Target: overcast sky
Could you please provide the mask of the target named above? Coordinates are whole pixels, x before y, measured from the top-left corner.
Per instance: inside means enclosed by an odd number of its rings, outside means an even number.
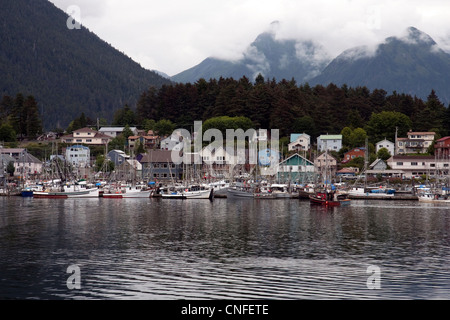
[[[196,65],[209,56],[230,59],[238,59],[251,42],[261,33],[270,29],[272,21],[279,21],[277,28],[277,37],[304,40],[313,39],[323,45],[334,58],[344,50],[359,45],[372,45],[382,42],[387,36],[400,36],[408,26],[413,26],[427,33],[446,51],[450,51],[450,0],[312,0],[167,0],[162,1],[144,0],[49,0],[64,11],[68,12],[68,7],[76,5],[79,9],[79,16],[82,24],[101,38],[139,63],[145,68],[159,70],[171,76]]]

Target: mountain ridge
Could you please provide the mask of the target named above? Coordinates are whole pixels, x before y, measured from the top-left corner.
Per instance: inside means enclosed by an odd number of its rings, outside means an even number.
[[[3,75],[0,79],[0,94],[14,96],[19,92],[25,95],[33,95],[39,103],[45,129],[52,129],[56,126],[65,127],[83,112],[90,118],[102,117],[110,121],[114,112],[126,104],[134,105],[142,92],[150,86],[158,87],[172,82],[152,71],[145,69],[123,53],[114,48],[83,26],[79,29],[68,29],[67,24],[68,15],[47,0],[9,0],[4,2],[0,15],[0,42],[2,46],[0,53],[0,71]]]
[[[275,40],[275,32],[267,32],[260,34],[250,46],[243,59],[233,62],[212,58],[208,58],[197,65],[172,77],[174,82],[194,82],[201,78],[236,77],[245,76],[253,80],[259,72],[267,78],[276,78],[279,82],[283,79],[289,80],[293,78],[300,83],[307,83],[311,85],[326,85],[333,83],[337,85],[366,86],[371,90],[382,89],[388,92],[402,92],[425,99],[431,91],[435,90],[442,102],[446,104],[450,103],[450,92],[446,89],[450,87],[450,54],[441,49],[431,36],[414,27],[408,27],[403,35],[389,37],[375,47],[363,46],[349,48],[334,58],[330,58],[325,49],[312,42],[289,40]],[[287,58],[286,63],[288,72],[283,74],[274,72],[283,55]],[[249,53],[253,52],[255,57],[261,57],[259,66],[255,63],[249,68],[249,59],[245,57]],[[303,51],[304,55],[299,54]]]

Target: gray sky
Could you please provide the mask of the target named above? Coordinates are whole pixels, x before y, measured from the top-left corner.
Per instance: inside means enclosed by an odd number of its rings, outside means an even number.
[[[334,57],[349,48],[360,45],[372,46],[383,41],[387,36],[401,36],[409,26],[413,26],[427,33],[445,50],[450,52],[450,0],[311,0],[166,0],[162,1],[146,0],[49,0],[65,12],[72,5],[78,6],[81,23],[104,40],[148,69],[156,69],[172,76],[193,66],[210,56],[229,59],[238,59],[253,40],[261,33],[268,30],[273,21],[280,21],[276,33],[279,38],[306,40],[312,39],[322,44],[329,53]]]

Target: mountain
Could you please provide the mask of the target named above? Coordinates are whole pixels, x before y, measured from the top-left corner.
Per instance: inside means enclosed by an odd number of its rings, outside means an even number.
[[[145,69],[124,54],[117,50],[84,27],[80,29],[71,29],[67,28],[68,15],[46,0],[3,0],[0,12],[0,94],[14,96],[20,92],[26,95],[33,95],[39,103],[45,129],[52,129],[58,126],[65,128],[71,120],[80,116],[82,112],[94,119],[98,117],[112,120],[114,111],[128,104],[133,107],[140,95],[151,86],[159,87],[172,82],[152,71]]]
[[[309,81],[311,85],[320,84],[325,85],[333,83],[339,86],[345,84],[349,86],[365,86],[370,89],[383,89],[389,93],[395,91],[426,99],[433,88],[441,101],[446,104],[450,103],[450,55],[439,48],[436,42],[427,34],[411,26],[403,37],[389,37],[374,50],[364,47],[356,47],[343,52],[326,67],[321,74]]]
[[[311,41],[300,42],[295,40],[284,40],[276,39],[276,32],[270,31],[259,35],[243,54],[243,58],[236,61],[232,61],[210,57],[206,59],[199,64],[172,77],[172,81],[184,83],[194,82],[201,78],[210,79],[210,78],[231,77],[237,79],[245,76],[250,79],[254,79],[260,72],[267,79],[274,78],[278,80],[295,78],[297,80],[303,82],[313,77],[322,71],[331,60],[322,47]]]

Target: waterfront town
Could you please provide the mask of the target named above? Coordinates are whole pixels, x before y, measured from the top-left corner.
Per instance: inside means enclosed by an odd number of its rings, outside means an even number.
[[[248,150],[241,161],[236,160],[237,154],[226,147],[204,145],[198,153],[190,152],[190,156],[198,159],[190,165],[174,162],[173,151],[183,152],[185,140],[177,129],[171,135],[159,136],[152,130],[141,130],[135,127],[102,127],[97,130],[91,127],[86,127],[75,130],[70,134],[58,134],[50,132],[42,135],[37,139],[39,144],[45,144],[52,147],[51,152],[40,159],[26,148],[22,147],[11,148],[0,146],[1,194],[18,193],[27,184],[38,184],[59,179],[65,182],[83,180],[99,186],[118,182],[150,185],[167,186],[186,181],[201,183],[211,183],[221,181],[231,182],[239,178],[254,178],[257,173],[261,178],[273,184],[286,184],[298,186],[312,185],[326,181],[356,185],[358,183],[399,184],[408,185],[442,181],[446,183],[449,172],[450,136],[436,139],[436,132],[415,132],[410,130],[405,137],[396,137],[395,142],[384,139],[369,147],[367,143],[359,147],[349,148],[343,153],[343,134],[320,134],[314,142],[308,133],[291,133],[287,145],[280,144],[277,150],[271,150],[270,130],[260,129],[254,131],[252,136],[247,137],[249,143],[260,143],[266,149],[258,149],[257,162],[251,163]],[[122,137],[125,144],[119,148],[114,148],[113,140]],[[432,146],[434,150],[433,155],[428,153]]]

